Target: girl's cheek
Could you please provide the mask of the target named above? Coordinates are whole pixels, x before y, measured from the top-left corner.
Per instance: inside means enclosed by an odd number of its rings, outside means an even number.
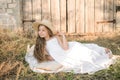
[[[42,33],[40,32],[39,30],[38,34]]]

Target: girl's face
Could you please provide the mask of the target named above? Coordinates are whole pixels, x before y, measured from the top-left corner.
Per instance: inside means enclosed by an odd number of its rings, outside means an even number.
[[[47,29],[44,25],[40,25],[39,28],[38,33],[41,38],[45,38],[49,37],[48,30]]]

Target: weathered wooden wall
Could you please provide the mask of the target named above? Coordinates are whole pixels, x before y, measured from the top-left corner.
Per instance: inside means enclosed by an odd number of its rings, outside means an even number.
[[[116,9],[116,30],[119,31],[120,31],[120,0],[117,0]]]
[[[23,0],[23,20],[38,20],[47,19],[51,21],[53,25],[57,30],[61,30],[70,33],[88,33],[111,32],[115,31],[115,24],[113,20],[115,19],[116,13],[115,15],[115,10],[116,0]],[[31,26],[32,22],[24,22],[24,27],[26,28],[30,26]]]

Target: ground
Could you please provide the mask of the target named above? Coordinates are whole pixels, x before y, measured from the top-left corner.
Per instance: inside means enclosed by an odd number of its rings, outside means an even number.
[[[13,79],[20,80],[24,80],[28,79],[33,80],[119,80],[120,78],[120,60],[119,58],[116,60],[114,65],[112,65],[107,69],[99,71],[94,74],[73,74],[72,72],[68,73],[64,73],[62,72],[54,74],[43,74],[35,73],[31,71],[28,65],[25,61],[24,56],[25,58],[26,49],[28,44],[33,45],[35,41],[35,37],[37,36],[31,34],[31,32],[23,32],[22,30],[18,30],[12,31],[0,29],[0,80],[7,80],[5,79],[11,80],[9,79],[15,80]],[[108,48],[111,49],[114,55],[120,55],[120,38],[119,34],[113,33],[112,36],[109,32],[109,34],[107,33],[108,34],[94,35],[83,35],[85,36],[77,35],[67,35],[67,39],[70,40],[68,41],[75,40],[79,42],[86,43],[97,43],[97,44]],[[108,35],[111,35],[111,36],[108,37]]]

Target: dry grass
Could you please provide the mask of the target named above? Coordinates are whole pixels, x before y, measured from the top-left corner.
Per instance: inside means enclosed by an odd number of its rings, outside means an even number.
[[[15,76],[16,74],[16,78],[17,80],[22,69],[24,69],[23,60],[24,62],[24,57],[26,50],[27,43],[28,44],[33,44],[32,41],[34,41],[34,40],[33,38],[31,42],[31,39],[30,41],[31,37],[30,35],[26,35],[26,33],[22,34],[23,33],[22,30],[12,31],[12,32],[6,29],[0,29],[0,59],[1,57],[0,62],[0,77],[4,76],[8,76],[11,71]]]
[[[19,80],[19,79],[23,80],[27,79],[27,80],[31,79],[32,80],[94,80],[119,80],[120,72],[120,61],[118,60],[115,65],[111,66],[110,69],[106,70],[103,70],[96,73],[92,75],[84,74],[76,74],[76,75],[72,73],[62,73],[52,74],[41,74],[35,73],[30,70],[28,65],[25,61],[24,58],[26,51],[27,45],[30,44],[30,45],[34,44],[35,40],[35,35],[31,33],[34,33],[32,32],[24,32],[20,29],[14,30],[16,31],[11,31],[4,29],[0,29],[0,79],[5,80],[5,79]],[[119,41],[120,36],[115,33],[114,32],[114,36],[108,37],[106,38],[105,36],[99,37],[95,35],[96,36],[83,36],[81,37],[80,35],[74,36],[70,36],[68,35],[67,37],[69,41],[74,40],[86,43],[91,42],[97,43],[98,44],[102,46],[110,48],[113,52],[113,54],[115,54],[120,55],[120,39]],[[94,41],[93,39],[94,37]]]

